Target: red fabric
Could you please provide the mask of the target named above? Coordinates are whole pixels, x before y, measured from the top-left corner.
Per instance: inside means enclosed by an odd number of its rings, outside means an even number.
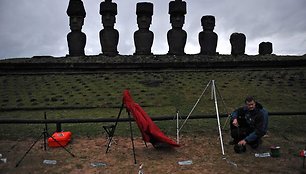
[[[48,146],[51,147],[58,147],[65,146],[70,142],[72,134],[72,133],[68,131],[66,132],[56,132],[51,136],[54,138],[49,137],[48,140]]]
[[[144,141],[146,142],[150,142],[155,146],[156,144],[165,143],[175,147],[176,147],[180,146],[174,141],[165,135],[157,126],[148,115],[141,107],[141,106],[134,102],[128,90],[125,90],[123,94],[123,101],[128,111],[133,115],[136,122],[141,132]]]

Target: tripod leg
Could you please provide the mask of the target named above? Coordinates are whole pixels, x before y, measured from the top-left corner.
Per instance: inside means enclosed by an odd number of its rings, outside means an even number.
[[[46,133],[48,132],[48,128],[47,123],[45,123],[44,136],[44,150],[46,151],[47,150],[46,146],[47,148],[46,144],[47,144],[46,140],[47,138],[47,134]],[[44,114],[44,119],[47,120],[47,116],[45,111]]]
[[[46,132],[42,133],[44,134],[44,150],[46,151],[47,150],[46,146],[47,142],[46,143],[47,139],[46,141],[47,137],[47,133]]]
[[[113,129],[112,134],[109,138],[108,145],[107,146],[106,153],[107,153],[110,147],[110,145],[112,141],[113,136],[115,132],[115,130],[116,128],[121,114],[124,106],[124,103],[122,103],[122,105],[118,114],[115,125]]]
[[[73,157],[74,157],[76,156],[67,149],[58,141],[54,138],[55,137],[50,136],[50,134],[46,132],[46,133],[48,136],[49,137],[50,137],[58,144],[67,152]]]
[[[128,112],[129,122],[130,128],[131,138],[133,150],[134,164],[137,164],[135,150],[133,138],[133,133],[132,129],[131,120],[130,112]]]
[[[36,140],[30,147],[23,156],[17,163],[15,167],[17,168],[26,156],[31,150],[34,146],[39,140],[43,135],[45,133],[43,133],[39,136],[40,137],[36,139]]]
[[[204,94],[208,88],[210,84],[212,81],[213,80],[210,80],[203,91],[202,92],[200,96],[199,97],[191,110],[185,120],[182,124],[180,128],[179,127],[179,132],[181,130],[186,123],[189,118],[193,112],[197,105],[199,103],[201,99],[204,95]]]

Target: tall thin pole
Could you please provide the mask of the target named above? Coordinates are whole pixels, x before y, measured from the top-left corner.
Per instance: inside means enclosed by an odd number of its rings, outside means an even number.
[[[112,134],[109,138],[108,144],[107,147],[106,152],[107,154],[110,147],[113,137],[113,136],[115,132],[115,130],[117,126],[119,119],[121,115],[122,111],[124,107],[124,103],[122,101],[122,104],[116,120],[114,127],[112,129]]]
[[[47,150],[46,146],[47,142],[47,138],[48,128],[47,123],[45,123],[45,126],[43,134],[44,134],[44,150],[46,151]],[[47,120],[47,116],[45,111],[44,114],[44,119]]]
[[[303,170],[305,167],[305,153],[304,151],[303,164]],[[305,147],[305,152],[306,150],[306,145]]]
[[[213,90],[212,90],[214,98],[215,104],[216,114],[217,116],[218,126],[220,141],[221,145],[222,155],[225,155],[224,150],[222,135],[220,123],[220,121],[218,107],[217,99],[216,95],[215,82],[216,81],[212,80],[212,84]]]
[[[130,112],[128,110],[129,123],[130,131],[130,135],[132,144],[133,156],[134,160],[134,164],[137,164],[135,150],[134,142],[133,133],[132,127],[131,120]]]
[[[214,93],[215,87],[212,83],[211,88],[211,100],[215,99],[214,98]],[[213,79],[212,81],[214,81]]]
[[[176,127],[177,133],[177,144],[179,144],[179,131],[180,133],[179,126],[179,112],[177,109],[176,118],[177,122],[176,120],[177,125]]]

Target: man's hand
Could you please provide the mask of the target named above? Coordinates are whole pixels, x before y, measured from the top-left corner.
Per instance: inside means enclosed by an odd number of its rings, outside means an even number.
[[[238,127],[239,125],[237,119],[238,118],[235,118],[232,123],[234,126]]]
[[[247,142],[244,140],[242,140],[237,143],[240,145],[241,145],[245,146]]]

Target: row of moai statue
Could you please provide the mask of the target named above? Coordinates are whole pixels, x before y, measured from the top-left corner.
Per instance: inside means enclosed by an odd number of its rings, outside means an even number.
[[[167,39],[169,48],[168,55],[185,55],[184,49],[186,44],[187,36],[187,32],[182,29],[185,22],[186,8],[186,2],[179,0],[171,1],[170,0],[169,7],[170,22],[172,27],[167,33]],[[84,19],[86,16],[86,12],[82,0],[70,0],[68,5],[67,14],[70,18],[69,23],[71,31],[67,36],[67,39],[69,51],[69,56],[84,56],[85,54],[84,50],[86,43],[86,35],[81,31],[84,23]],[[117,8],[117,4],[110,0],[106,0],[100,3],[100,14],[102,17],[102,22],[103,28],[99,34],[102,54],[108,56],[115,56],[119,54],[117,49],[119,38],[119,32],[113,27],[116,22]],[[153,11],[153,4],[149,2],[141,2],[136,4],[136,10],[138,29],[134,34],[135,55],[148,55],[152,54],[151,49],[154,38],[154,33],[149,29],[152,21]],[[198,38],[201,49],[199,54],[206,55],[214,55],[218,54],[216,51],[218,36],[214,31],[215,23],[215,16],[207,15],[201,18],[201,24],[204,30],[199,33]],[[231,54],[236,56],[245,54],[246,36],[242,33],[233,33],[230,37],[230,42],[232,47]],[[262,42],[259,46],[259,54],[263,55],[272,53],[272,43],[268,42]]]

